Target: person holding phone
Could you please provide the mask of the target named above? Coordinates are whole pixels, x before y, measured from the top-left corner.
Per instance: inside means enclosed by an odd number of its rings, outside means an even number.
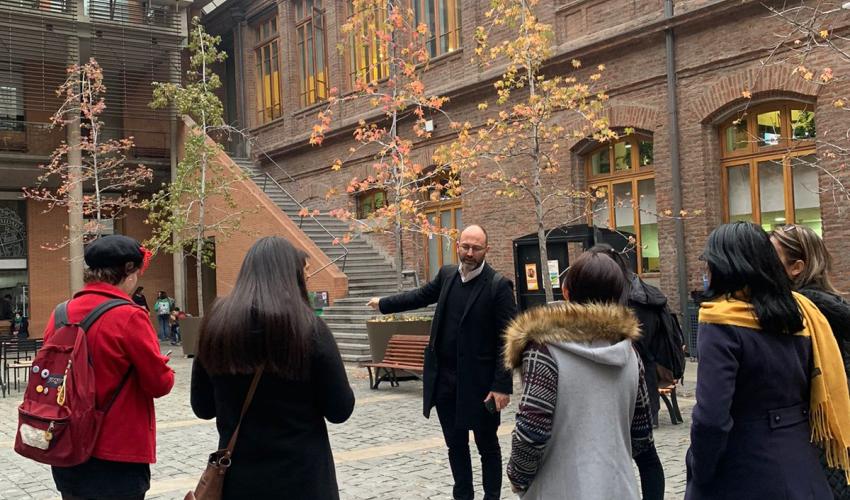
[[[497,432],[500,421],[499,412],[508,405],[512,391],[512,375],[501,363],[504,330],[517,311],[512,283],[498,274],[484,260],[489,248],[487,234],[481,226],[473,225],[463,230],[456,245],[460,264],[443,266],[435,278],[421,288],[387,297],[371,299],[367,304],[385,314],[420,308],[438,303],[432,323],[430,344],[425,353],[424,372],[424,414],[427,419],[435,406],[443,432],[454,481],[453,499],[468,500],[474,497],[469,439],[471,429],[481,458],[485,500],[500,499],[502,479],[502,458]]]

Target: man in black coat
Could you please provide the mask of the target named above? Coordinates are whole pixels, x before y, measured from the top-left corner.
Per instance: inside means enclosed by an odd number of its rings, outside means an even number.
[[[421,308],[437,302],[431,329],[430,343],[425,353],[423,381],[424,389],[423,412],[426,419],[435,405],[449,453],[449,460],[454,480],[453,497],[457,500],[473,499],[474,494],[468,434],[472,429],[481,459],[485,500],[500,499],[502,475],[501,452],[498,439],[499,413],[509,403],[512,390],[512,376],[501,363],[504,342],[503,331],[517,312],[512,283],[495,272],[484,260],[489,247],[486,232],[479,225],[468,226],[461,234],[457,246],[460,266],[444,265],[432,281],[418,289],[382,298],[371,298],[369,305],[385,314]]]

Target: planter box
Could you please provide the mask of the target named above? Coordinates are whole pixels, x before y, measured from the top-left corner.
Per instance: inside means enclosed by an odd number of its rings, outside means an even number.
[[[194,317],[187,317],[180,320],[180,328],[183,352],[186,357],[194,357],[197,351],[199,332],[202,318]]]
[[[431,319],[427,320],[403,321],[367,321],[367,332],[369,341],[371,358],[373,362],[382,362],[390,338],[394,335],[430,335]]]

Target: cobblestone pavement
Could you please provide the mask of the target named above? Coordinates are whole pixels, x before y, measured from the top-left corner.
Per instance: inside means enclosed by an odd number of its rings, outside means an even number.
[[[382,385],[379,391],[370,391],[365,370],[352,366],[347,370],[357,398],[354,414],[345,424],[329,426],[332,447],[337,465],[337,476],[343,500],[388,500],[451,499],[451,476],[437,418],[424,419],[421,414],[421,382],[404,382],[397,388]],[[190,359],[176,358],[171,362],[178,377],[172,393],[156,402],[158,429],[158,462],[152,466],[152,484],[147,499],[180,499],[194,485],[202,470],[205,457],[216,446],[217,436],[214,423],[195,418],[189,405]],[[0,401],[0,499],[58,499],[49,468],[16,455],[12,449],[17,418],[16,408],[22,393],[13,393]],[[688,368],[686,388],[680,390],[679,401],[686,425],[672,426],[662,403],[661,427],[656,432],[657,447],[665,469],[667,499],[681,499],[684,495],[684,457],[687,446],[696,367],[692,364]],[[510,448],[510,437],[516,404],[513,400],[502,418],[500,430],[503,454],[506,461]],[[475,466],[475,478],[480,499],[480,463]],[[505,479],[503,499],[514,498]]]

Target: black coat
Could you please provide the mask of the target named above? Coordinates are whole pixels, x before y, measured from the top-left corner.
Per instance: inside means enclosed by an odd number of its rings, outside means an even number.
[[[482,403],[490,391],[512,394],[512,375],[503,366],[501,362],[504,345],[504,330],[516,314],[516,304],[513,292],[513,285],[508,279],[501,279],[494,293],[492,281],[496,273],[487,263],[477,278],[463,316],[457,341],[457,404],[456,427],[471,429],[491,418]],[[449,291],[459,272],[456,265],[443,266],[434,279],[418,289],[383,298],[380,302],[380,311],[385,314],[421,308],[437,302],[437,306],[432,322],[429,346],[426,350],[423,379],[423,413],[427,419],[435,403],[436,385],[439,368],[436,347],[439,341],[441,314]]]
[[[819,462],[817,448],[811,442],[811,431],[809,423],[810,379],[813,365],[811,339],[803,336],[778,334],[736,326],[700,323],[698,335],[699,360],[696,393],[697,403],[692,413],[691,444],[686,457],[687,473],[686,500],[721,499],[774,500],[831,500],[832,496]]]
[[[824,291],[814,287],[806,287],[799,290],[799,292],[813,302],[822,313],[828,322],[838,343],[845,368],[846,374],[850,380],[850,305],[839,296]]]
[[[264,373],[242,424],[224,486],[224,499],[247,499],[284,498],[294,500],[339,499],[338,488],[325,419],[333,423],[345,422],[353,411],[354,397],[334,338],[323,321],[317,320],[310,361],[310,376],[304,381],[287,380],[270,373]],[[206,419],[215,418],[219,434],[218,448],[225,448],[236,426],[253,375],[209,375],[196,358],[193,367],[191,389],[191,404],[196,416]],[[213,442],[195,449],[198,454],[212,452]]]

